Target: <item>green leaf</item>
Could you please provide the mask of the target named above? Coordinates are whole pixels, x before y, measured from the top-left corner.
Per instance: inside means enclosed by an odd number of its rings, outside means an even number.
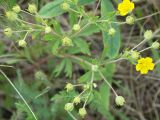
[[[57,49],[59,48],[60,42],[58,39],[53,45],[52,48],[52,52],[53,54],[57,54]]]
[[[16,4],[17,0],[0,0],[0,5],[4,7],[7,7],[7,9],[12,9],[12,7]]]
[[[65,11],[62,9],[61,9],[60,5],[65,1],[63,0],[54,0],[54,1],[47,4],[43,7],[42,8],[39,12],[39,15],[43,18],[48,18],[55,17],[64,13],[65,12],[67,11]],[[90,3],[94,1],[95,0],[80,0],[79,3],[81,5],[85,5]]]
[[[79,0],[79,4],[81,5],[85,5],[93,2],[96,0]]]
[[[91,35],[100,31],[100,29],[97,25],[93,24],[90,25],[80,32],[78,36],[87,36]]]
[[[92,108],[97,109],[97,111],[101,113],[104,117],[110,120],[114,120],[114,118],[110,112],[109,111],[109,105],[110,101],[109,103],[110,90],[109,86],[105,83],[103,83],[100,88],[99,91],[96,91],[95,89],[94,94],[94,98],[91,105]]]
[[[89,55],[91,55],[88,43],[84,40],[80,38],[78,38],[74,40],[74,42],[78,48],[79,48],[82,53]]]
[[[101,104],[104,108],[102,109],[106,109],[108,112],[109,108],[109,102],[110,90],[109,86],[105,83],[103,83],[100,88],[99,92],[101,96]],[[102,112],[102,111],[101,110],[101,112]]]
[[[66,63],[65,70],[64,70],[66,74],[67,77],[71,78],[72,76],[72,63],[70,59],[66,59]]]
[[[50,41],[54,39],[56,37],[52,34],[48,34],[44,35],[43,39],[47,41]]]
[[[78,23],[78,18],[76,13],[70,12],[69,17],[70,25],[73,26],[73,25]]]
[[[32,114],[28,108],[27,108],[25,104],[20,103],[16,103],[16,106],[19,111],[24,112],[28,115],[27,116],[25,119],[26,120],[34,120],[34,118]],[[24,119],[24,118],[23,117],[23,119]]]
[[[115,35],[113,36],[109,36],[107,32],[103,30],[102,31],[103,37],[104,47],[103,56],[111,58],[115,58],[118,54],[120,47],[121,40],[120,37],[120,33],[119,26],[115,24],[112,25],[112,26],[116,31]],[[102,18],[104,19],[108,19],[110,15],[110,18],[112,13],[113,13],[114,9],[114,8],[110,0],[102,0],[101,3],[101,10]],[[114,21],[116,21],[115,16],[114,18],[112,14],[112,18],[109,20]],[[110,29],[108,28],[110,28],[109,24],[105,23],[107,24],[104,24],[106,28]]]
[[[85,83],[90,81],[91,79],[91,75],[92,73],[90,71],[81,76],[78,80],[80,83]]]
[[[52,20],[52,23],[54,27],[55,32],[61,35],[63,33],[61,29],[61,26],[59,22],[55,20]]]
[[[54,71],[56,78],[59,74],[60,76],[60,74],[65,66],[66,60],[65,62],[65,58],[59,65],[57,65]]]
[[[61,9],[60,5],[62,4],[64,0],[56,0],[47,4],[43,7],[42,8],[39,12],[39,15],[44,18],[49,18],[54,17],[60,15],[65,12],[65,11]]]

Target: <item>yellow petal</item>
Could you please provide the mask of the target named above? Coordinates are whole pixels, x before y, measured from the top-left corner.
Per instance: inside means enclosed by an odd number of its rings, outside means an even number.
[[[148,67],[149,67],[149,70],[153,70],[155,65],[152,63],[150,63]]]
[[[145,58],[148,63],[150,62],[151,64],[153,61],[153,59],[149,57],[147,57]]]
[[[130,8],[132,11],[135,7],[135,5],[132,1],[130,4]]]
[[[146,59],[142,58],[138,60],[138,64],[144,63],[142,62]]]
[[[138,63],[136,66],[136,71],[139,71],[140,69],[140,65]]]
[[[147,74],[148,72],[148,70],[146,69],[142,69],[140,70],[141,74]]]

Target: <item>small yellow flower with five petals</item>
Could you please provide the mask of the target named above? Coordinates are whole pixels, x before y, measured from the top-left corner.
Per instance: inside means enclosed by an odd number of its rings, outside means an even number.
[[[138,60],[138,62],[136,66],[136,70],[139,71],[140,71],[141,74],[147,74],[149,70],[153,70],[155,65],[153,62],[153,59],[149,57],[145,57],[147,58],[142,58]]]
[[[131,12],[132,12],[132,11],[135,7],[134,3],[129,0],[123,0],[122,2],[118,4],[118,10],[121,16],[124,16]]]

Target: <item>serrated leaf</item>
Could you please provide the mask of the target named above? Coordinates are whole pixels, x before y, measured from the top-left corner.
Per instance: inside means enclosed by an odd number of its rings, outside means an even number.
[[[65,12],[65,11],[61,9],[60,5],[62,4],[64,0],[56,0],[47,4],[43,7],[42,8],[39,12],[39,15],[43,18],[49,18],[54,17],[60,15]]]
[[[78,48],[79,48],[82,53],[89,55],[91,54],[90,51],[88,43],[84,40],[80,38],[78,38],[74,40],[74,42]]]
[[[56,78],[59,74],[60,76],[60,74],[65,66],[66,61],[64,60],[66,59],[62,60],[62,62],[58,65],[56,67],[54,71]]]
[[[60,42],[58,39],[53,45],[52,48],[52,52],[53,54],[57,54],[57,49],[59,48]]]
[[[72,76],[72,63],[70,59],[66,59],[66,63],[64,64],[66,64],[65,68],[64,72],[65,71],[67,77],[71,78]]]
[[[90,71],[81,76],[78,80],[80,83],[85,83],[90,81],[91,79],[91,75],[92,73]]]

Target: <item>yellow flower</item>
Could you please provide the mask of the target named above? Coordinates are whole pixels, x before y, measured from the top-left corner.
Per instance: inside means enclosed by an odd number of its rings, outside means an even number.
[[[122,2],[118,4],[118,10],[121,16],[125,16],[126,15],[133,10],[135,6],[134,7],[134,3],[129,0],[123,0]]]
[[[138,62],[136,66],[136,70],[139,71],[140,71],[141,74],[147,74],[149,70],[153,70],[155,65],[154,66],[153,59],[149,57],[145,57],[147,58],[142,58],[138,60]]]

